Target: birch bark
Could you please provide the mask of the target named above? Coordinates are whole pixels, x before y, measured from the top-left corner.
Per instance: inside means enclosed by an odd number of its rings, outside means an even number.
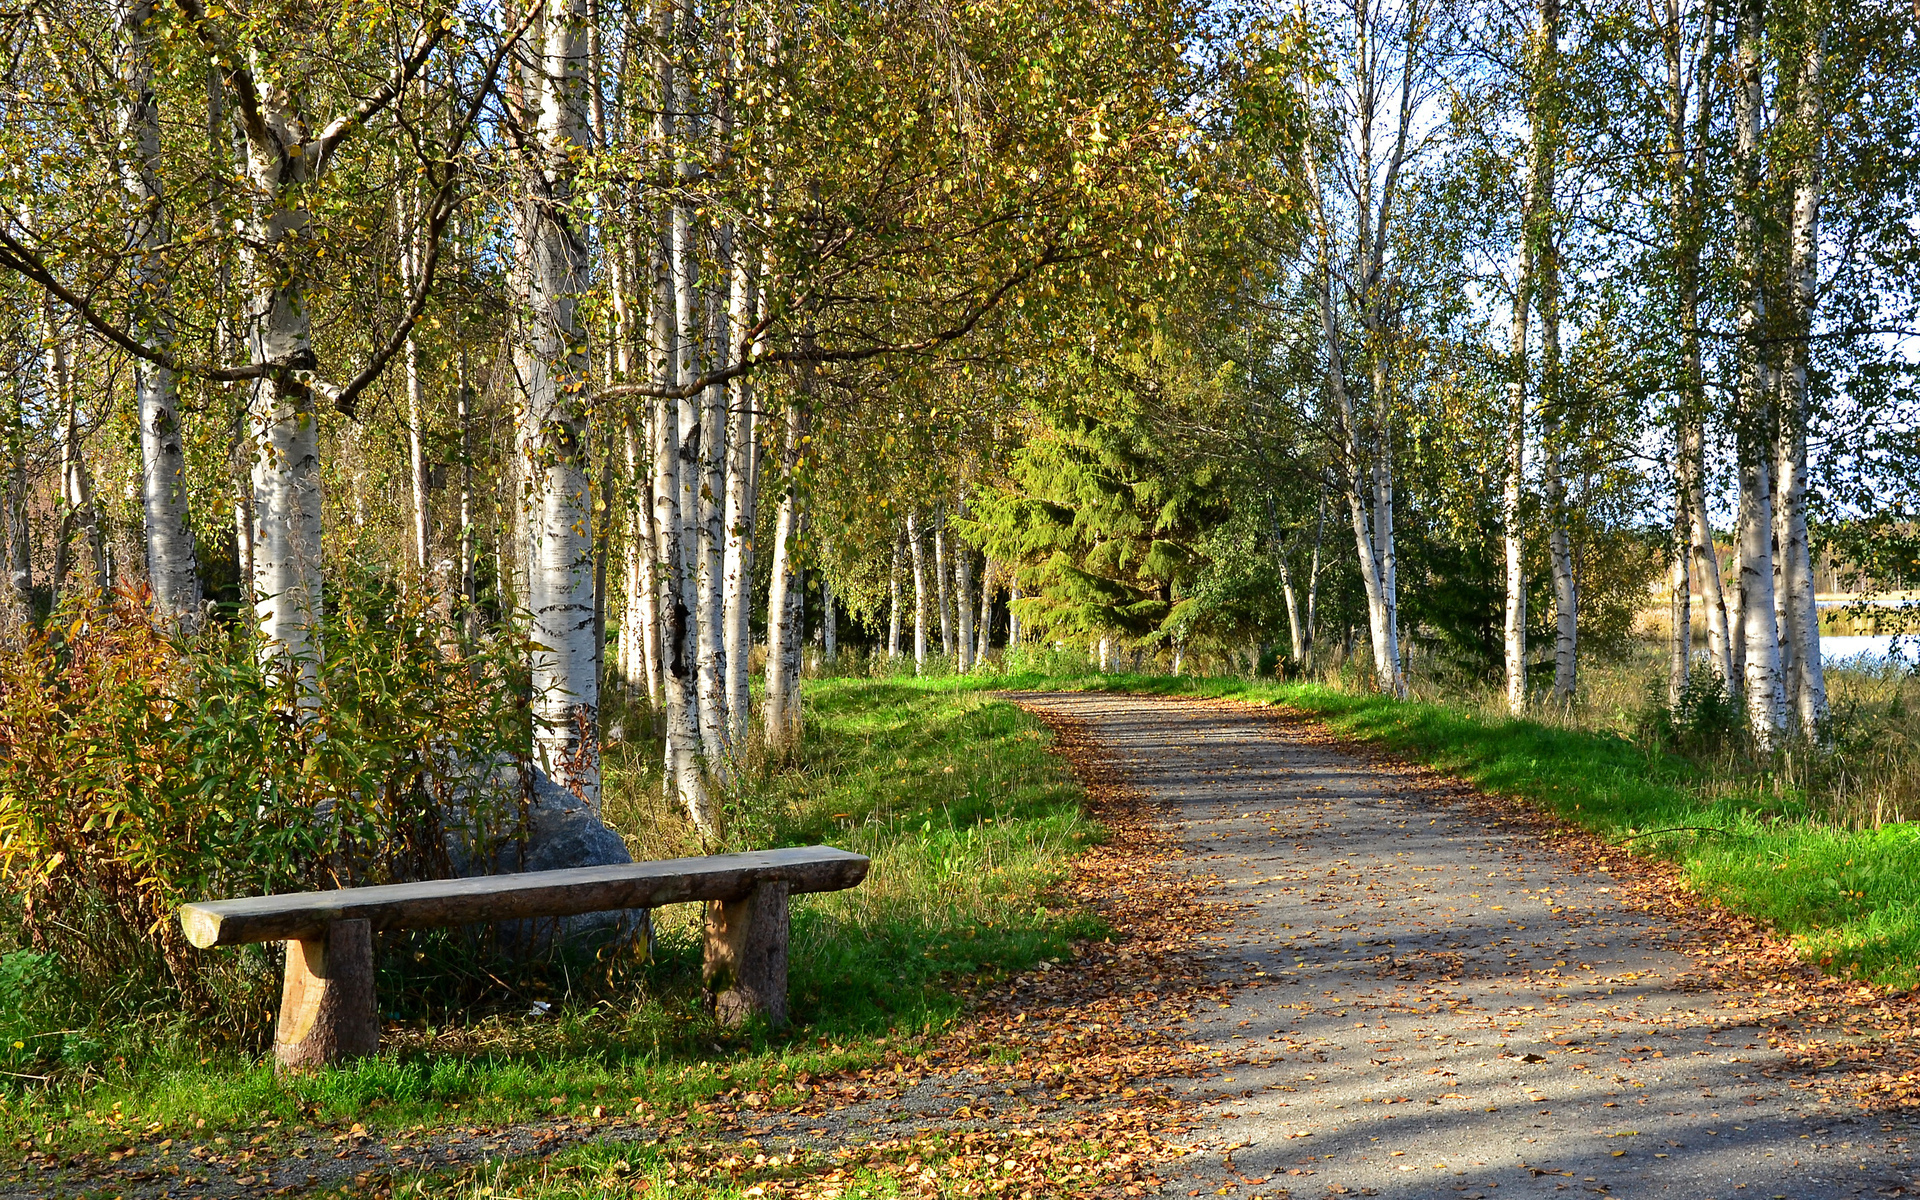
[[[9,389],[7,408],[0,417],[4,424],[5,488],[3,497],[6,542],[7,602],[9,620],[17,629],[29,622],[32,615],[32,568],[24,412],[30,372],[16,369]]]
[[[402,350],[404,381],[407,400],[407,425],[415,566],[424,578],[431,561],[431,515],[425,429],[425,384],[417,338],[408,336]],[[405,186],[396,203],[399,226],[400,247],[399,262],[403,282],[410,291],[419,284],[424,248],[420,244],[422,229],[420,198]]]
[[[757,513],[756,447],[758,435],[755,393],[747,376],[741,374],[729,384],[725,514],[724,597],[726,693],[730,735],[734,745],[744,745],[750,718],[750,671],[752,587],[755,551],[753,535]],[[757,283],[749,248],[739,230],[734,237],[728,312],[728,355],[744,353],[758,304]]]
[[[973,666],[974,639],[971,556],[966,546],[956,541],[954,558],[956,615],[957,619],[956,646],[959,670],[964,673],[971,671]]]
[[[1814,319],[1818,299],[1820,218],[1824,194],[1824,139],[1826,120],[1823,87],[1824,54],[1827,29],[1825,4],[1815,2],[1804,7],[1791,77],[1793,120],[1792,189],[1788,231],[1786,360],[1781,373],[1781,431],[1776,457],[1779,497],[1777,540],[1785,589],[1782,637],[1792,654],[1792,694],[1801,733],[1816,736],[1829,711],[1819,636],[1819,619],[1807,524],[1809,392],[1808,383]]]
[[[696,716],[696,677],[682,508],[684,463],[679,435],[678,403],[662,399],[653,404],[653,497],[662,703],[665,731],[665,781],[706,845],[721,836],[719,807],[705,780]],[[679,323],[677,319],[674,253],[676,218],[671,206],[665,206],[650,251],[650,271],[653,282],[649,347],[649,373],[658,389],[677,387],[680,377]],[[675,66],[672,55],[676,12],[674,4],[653,5],[653,43],[656,55],[653,95],[655,110],[652,141],[664,164],[672,160],[675,131]]]
[[[838,647],[837,613],[834,592],[830,581],[822,571],[820,582],[821,606],[821,623],[820,628],[824,663],[830,669],[837,659]]]
[[[888,585],[889,608],[886,653],[889,660],[897,659],[901,652],[902,618],[901,597],[906,535],[902,532],[897,534],[893,544]]]
[[[1522,232],[1510,322],[1509,377],[1507,388],[1506,440],[1502,500],[1506,592],[1504,638],[1506,698],[1510,714],[1523,715],[1528,708],[1527,665],[1527,626],[1528,620],[1524,550],[1525,461],[1529,380],[1528,352],[1531,309],[1533,304],[1535,219],[1539,171],[1532,170],[1522,213]],[[1536,167],[1542,151],[1536,114],[1530,134]]]
[[[942,655],[950,659],[955,655],[955,644],[949,576],[948,531],[946,527],[945,515],[943,510],[937,519],[933,537],[936,587],[939,609]]]
[[[728,711],[725,559],[728,542],[726,518],[729,409],[726,384],[708,385],[699,396],[700,471],[698,493],[698,597],[699,707],[703,745],[711,768],[722,783],[729,777],[733,752]],[[731,229],[722,225],[713,231],[720,271],[702,290],[705,302],[695,316],[700,328],[694,360],[697,369],[716,364],[728,340],[728,291],[733,251]]]
[[[803,444],[811,421],[811,411],[804,394],[789,415],[781,460],[781,493],[776,516],[768,598],[769,627],[763,704],[765,741],[770,749],[785,750],[794,744],[800,715],[794,702],[797,683],[800,630],[794,623],[797,610],[795,558],[802,517],[799,472]]]
[[[924,674],[928,640],[927,597],[923,543],[916,510],[908,510],[906,536],[911,552],[914,593],[914,662],[916,675]]]
[[[994,579],[994,565],[992,559],[984,559],[980,584],[980,598],[979,615],[976,627],[976,645],[974,655],[975,666],[987,664],[990,652]]]
[[[1740,354],[1736,439],[1740,485],[1739,534],[1745,701],[1756,743],[1769,750],[1786,730],[1787,714],[1774,595],[1772,446],[1777,435],[1776,374],[1764,348],[1770,318],[1764,249],[1765,229],[1762,148],[1765,0],[1739,0],[1734,102],[1736,133],[1735,164],[1739,176],[1735,207],[1735,270],[1743,294],[1739,314]]]
[[[525,462],[529,487],[528,601],[535,647],[532,657],[534,747],[537,764],[559,785],[579,795],[597,815],[600,805],[595,565],[588,423],[581,398],[588,393],[587,332],[578,307],[589,283],[582,195],[577,194],[577,155],[586,147],[586,0],[549,0],[536,28],[538,133],[524,164],[527,190],[519,227],[525,329],[520,355]]]
[[[202,599],[195,540],[190,522],[175,373],[141,359],[134,362],[134,383],[141,448],[141,489],[146,567],[156,613],[177,628],[190,630],[198,626]],[[171,282],[163,251],[173,236],[165,218],[165,192],[161,179],[159,114],[153,79],[154,0],[128,0],[119,11],[124,42],[122,76],[125,99],[120,119],[122,136],[130,153],[121,166],[121,181],[138,214],[131,238],[142,248],[134,271],[135,336],[151,350],[171,350]]]

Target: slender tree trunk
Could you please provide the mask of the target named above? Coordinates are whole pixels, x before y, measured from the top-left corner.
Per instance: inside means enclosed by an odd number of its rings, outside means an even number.
[[[1729,659],[1731,671],[1726,683],[1731,695],[1744,696],[1746,670],[1746,623],[1745,574],[1741,561],[1741,542],[1738,524],[1741,499],[1737,472],[1735,501],[1736,521],[1731,552],[1732,593],[1727,602],[1729,633]]]
[[[1825,6],[1809,4],[1792,68],[1793,120],[1799,145],[1795,146],[1788,234],[1786,360],[1781,375],[1781,432],[1775,461],[1779,483],[1777,525],[1784,592],[1782,638],[1792,657],[1792,697],[1802,733],[1814,737],[1827,717],[1828,701],[1819,637],[1819,616],[1807,524],[1809,391],[1808,381],[1815,310],[1818,298],[1820,221],[1824,184],[1823,146],[1826,122],[1823,93],[1824,47],[1827,31]]]
[[[1405,693],[1397,639],[1397,607],[1390,556],[1382,556],[1382,549],[1391,547],[1391,526],[1382,529],[1376,517],[1391,515],[1391,469],[1376,460],[1391,450],[1384,428],[1379,432],[1371,466],[1342,365],[1341,345],[1333,308],[1330,269],[1327,264],[1327,237],[1323,230],[1319,240],[1322,264],[1318,273],[1318,301],[1327,362],[1326,385],[1333,403],[1343,444],[1346,498],[1355,539],[1359,569],[1368,612],[1377,686],[1394,696]]]
[[[1772,747],[1786,728],[1787,715],[1774,596],[1772,448],[1778,435],[1775,374],[1764,345],[1771,317],[1767,296],[1762,145],[1765,0],[1740,0],[1735,89],[1736,165],[1739,177],[1735,206],[1735,271],[1744,292],[1739,317],[1741,370],[1736,407],[1736,439],[1740,484],[1739,531],[1746,704],[1755,739],[1763,749]]]
[[[1559,55],[1560,13],[1558,0],[1538,0],[1535,56],[1534,117],[1529,211],[1534,297],[1540,320],[1540,443],[1542,466],[1542,497],[1548,523],[1549,561],[1555,596],[1554,700],[1562,706],[1572,703],[1577,687],[1578,594],[1561,458],[1565,397],[1561,381],[1559,227],[1555,197],[1555,165],[1561,152]]]
[[[972,571],[971,556],[967,547],[956,540],[954,557],[956,625],[956,648],[959,670],[964,673],[973,669],[974,629],[972,602]]]
[[[788,417],[781,464],[781,494],[776,516],[768,599],[769,624],[764,705],[764,733],[769,749],[782,750],[794,745],[800,716],[793,702],[796,687],[799,646],[802,631],[794,622],[798,610],[795,561],[803,514],[799,474],[803,444],[809,433],[811,411],[804,394]]]
[[[1668,696],[1670,705],[1677,705],[1689,687],[1690,679],[1692,632],[1690,560],[1691,556],[1690,523],[1687,500],[1688,485],[1685,476],[1685,447],[1682,443],[1677,449],[1675,475],[1680,484],[1676,491],[1674,520],[1671,535],[1669,673]]]
[[[8,618],[15,627],[23,627],[31,620],[33,584],[26,461],[26,439],[23,415],[30,371],[15,367],[8,393],[8,406],[0,418],[3,422],[5,487],[0,503],[5,521]]]
[[[1302,607],[1300,590],[1296,587],[1291,563],[1280,526],[1274,497],[1270,494],[1265,497],[1269,537],[1281,577],[1283,596],[1289,624],[1290,645],[1293,661],[1298,665],[1304,665],[1307,648],[1306,624]]]
[[[404,377],[407,400],[407,424],[415,565],[423,578],[430,568],[432,551],[431,506],[425,432],[425,383],[418,340],[411,336],[406,339],[402,352]],[[418,197],[404,192],[398,201],[401,241],[400,262],[402,281],[410,290],[418,285],[424,251],[418,240],[422,232]]]
[[[897,659],[901,652],[902,618],[901,597],[906,535],[902,532],[896,535],[893,546],[890,566],[888,592],[889,601],[888,634],[886,654],[889,660]]]
[[[1522,216],[1523,235],[1519,249],[1519,265],[1510,320],[1509,380],[1507,386],[1506,438],[1502,503],[1506,595],[1504,636],[1506,697],[1510,714],[1523,715],[1528,707],[1527,666],[1527,635],[1528,613],[1524,549],[1525,446],[1528,402],[1528,343],[1533,287],[1535,205],[1538,199],[1532,186]],[[1537,116],[1532,133],[1536,161],[1541,151]]]
[[[755,548],[753,538],[757,507],[756,450],[758,433],[755,394],[748,378],[742,374],[729,384],[725,514],[724,599],[726,690],[730,732],[734,746],[745,745],[750,712],[750,670],[752,587]],[[759,301],[751,254],[742,234],[736,231],[733,247],[728,314],[728,355],[743,355]]]
[[[629,506],[625,580],[627,610],[622,622],[623,682],[630,694],[645,695],[656,710],[660,704],[658,602],[658,588],[654,570],[657,561],[651,506],[651,469],[642,450],[644,431],[640,422],[631,418],[624,424],[628,474],[634,498]]]
[[[156,613],[179,629],[194,629],[199,623],[202,598],[195,541],[190,521],[175,374],[141,359],[133,367],[141,452],[141,483],[146,569]],[[122,184],[138,214],[133,236],[142,249],[135,270],[134,307],[136,336],[151,350],[171,349],[171,278],[163,255],[172,235],[165,218],[165,197],[160,175],[159,113],[153,84],[153,0],[127,0],[119,10],[124,41],[122,133],[130,153],[122,169]]]
[[[991,559],[983,559],[980,593],[979,615],[976,630],[976,642],[974,661],[976,665],[983,665],[988,662],[991,645],[991,636],[994,578],[994,565]]]
[[[472,390],[468,380],[467,364],[464,352],[460,356],[456,392],[456,414],[459,462],[458,527],[457,551],[459,560],[457,586],[462,625],[469,638],[476,633],[477,575],[476,515],[474,508],[472,422]]]
[[[829,668],[837,661],[838,645],[837,615],[835,596],[830,580],[822,573],[820,582],[821,602],[821,631],[824,662]]]
[[[600,646],[596,645],[595,542],[588,418],[581,399],[588,391],[587,331],[578,305],[588,286],[587,240],[572,148],[587,144],[585,0],[550,0],[538,29],[537,147],[526,164],[527,195],[520,230],[526,341],[519,354],[524,414],[522,455],[529,473],[528,608],[532,618],[532,670],[534,746],[537,765],[560,786],[580,796],[597,815],[600,804],[599,735],[598,727]]]
[[[939,610],[942,655],[950,659],[955,655],[955,643],[949,577],[948,533],[943,510],[937,519],[933,536],[936,585]]]
[[[1007,647],[1010,654],[1022,644],[1022,634],[1021,621],[1016,607],[1022,596],[1016,569],[1009,571],[1009,614]]]
[[[802,713],[800,684],[803,666],[802,656],[805,634],[805,606],[806,578],[804,570],[789,571],[785,623],[789,632],[783,646],[784,671],[783,676],[784,693],[782,711],[787,730],[788,745],[799,745],[802,727]],[[807,514],[803,504],[795,518],[795,543],[796,547],[804,535]]]
[[[318,626],[323,609],[322,528],[323,501],[315,391],[293,376],[317,366],[302,274],[279,268],[281,257],[295,257],[310,220],[305,204],[316,157],[298,137],[280,134],[305,128],[285,91],[275,86],[263,93],[260,126],[246,131],[246,167],[256,201],[247,261],[255,292],[248,336],[252,363],[270,369],[253,384],[248,406],[251,529],[246,539],[252,560],[251,589],[265,659],[297,675],[304,708],[316,705],[319,658]]]
[[[914,590],[914,658],[916,675],[924,674],[927,649],[928,622],[926,578],[923,543],[916,512],[910,509],[907,518],[907,538],[911,552]]]
[[[1303,670],[1311,669],[1317,643],[1317,603],[1327,511],[1327,481],[1323,476],[1317,502],[1315,535],[1309,567],[1305,621],[1304,654],[1299,662]]]
[[[688,593],[682,474],[688,465],[683,461],[677,402],[662,399],[653,405],[653,486],[656,582],[659,590],[659,643],[666,783],[707,846],[720,838],[720,810],[703,773],[696,712],[693,615]],[[676,216],[669,205],[656,228],[648,259],[653,288],[649,346],[649,373],[657,387],[667,390],[680,384],[680,355],[674,253]],[[675,134],[674,4],[660,3],[652,7],[655,55],[653,143],[661,155],[671,155]]]
[[[91,476],[84,454],[80,427],[81,409],[67,340],[55,324],[53,311],[49,306],[47,352],[50,381],[61,415],[60,471],[63,523],[79,531],[87,551],[89,572],[86,587],[96,595],[104,595],[111,585],[111,569],[106,550],[104,520],[95,499]],[[56,571],[56,592],[62,587],[64,571]],[[64,532],[56,551],[66,549]]]

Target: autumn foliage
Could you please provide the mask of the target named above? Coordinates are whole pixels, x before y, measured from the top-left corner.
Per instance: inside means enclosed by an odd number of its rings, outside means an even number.
[[[446,834],[474,827],[495,836],[509,827],[519,795],[516,748],[525,744],[524,690],[511,667],[519,648],[452,650],[437,646],[443,628],[402,599],[380,608],[356,596],[331,617],[317,708],[298,702],[295,675],[259,658],[245,632],[180,638],[154,619],[145,596],[123,592],[75,603],[0,652],[0,880],[18,901],[25,940],[58,958],[67,973],[112,988],[178,989],[190,1009],[209,1013],[266,997],[222,996],[207,975],[219,959],[187,948],[173,914],[182,901],[445,874],[466,841]]]

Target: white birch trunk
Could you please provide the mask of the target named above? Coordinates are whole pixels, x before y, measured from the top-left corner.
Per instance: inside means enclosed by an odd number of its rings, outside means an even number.
[[[632,497],[628,507],[624,573],[625,607],[621,626],[622,682],[630,695],[644,695],[656,710],[660,702],[657,586],[654,571],[656,560],[651,509],[651,464],[643,448],[645,431],[631,413],[623,425],[628,486]]]
[[[956,541],[954,569],[955,600],[957,621],[956,644],[959,672],[969,672],[973,669],[974,631],[972,600],[972,576],[970,555],[966,547]]]
[[[1021,644],[1022,634],[1021,623],[1016,605],[1021,598],[1021,589],[1016,572],[1009,572],[1009,594],[1008,651],[1012,654]]]
[[[778,752],[794,745],[800,715],[794,702],[801,630],[793,624],[797,607],[795,594],[795,555],[800,530],[801,508],[798,473],[802,445],[812,416],[803,398],[789,415],[781,462],[781,494],[776,515],[768,597],[768,635],[763,706],[763,732],[767,747]]]
[[[1506,699],[1510,715],[1524,715],[1528,706],[1527,665],[1527,634],[1528,612],[1525,571],[1523,509],[1525,493],[1525,462],[1528,398],[1528,343],[1533,284],[1532,228],[1534,221],[1532,189],[1524,215],[1519,264],[1510,321],[1509,380],[1507,386],[1506,440],[1502,500],[1503,538],[1506,586],[1504,640]]]
[[[719,805],[706,784],[696,718],[696,675],[684,532],[682,476],[684,469],[677,402],[661,399],[652,408],[655,577],[659,592],[659,643],[666,784],[707,846],[721,837]],[[674,254],[676,213],[667,205],[649,253],[652,282],[649,372],[657,388],[677,387],[681,371]],[[655,55],[653,142],[659,154],[671,155],[675,133],[675,72],[672,55],[676,12],[673,4],[661,3],[652,8]]]
[[[939,610],[942,655],[950,659],[955,655],[955,645],[949,573],[948,539],[944,511],[938,519],[933,535],[936,585]]]
[[[1735,268],[1743,294],[1739,316],[1740,376],[1735,408],[1740,483],[1739,536],[1745,703],[1756,742],[1763,750],[1774,746],[1787,727],[1787,715],[1774,596],[1772,449],[1778,431],[1773,401],[1776,381],[1763,344],[1769,317],[1762,260],[1765,229],[1756,208],[1762,195],[1763,145],[1764,0],[1741,0],[1739,11],[1735,89],[1736,161],[1739,195],[1735,208]]]
[[[916,511],[911,509],[907,516],[907,538],[911,554],[914,592],[914,619],[913,640],[915,675],[924,674],[928,636],[927,596],[923,542]]]
[[[829,670],[837,660],[838,650],[837,612],[834,591],[830,581],[822,571],[820,583],[821,603],[821,634],[824,661]]]
[[[902,613],[901,598],[906,536],[904,532],[896,535],[893,543],[889,575],[888,594],[889,602],[886,653],[889,660],[897,659],[901,654]]]
[[[141,456],[141,491],[146,569],[156,613],[179,629],[197,628],[202,601],[195,540],[191,529],[175,373],[141,359],[133,364]],[[139,215],[132,236],[142,249],[135,270],[135,333],[143,345],[154,350],[171,349],[171,279],[163,253],[172,236],[165,219],[165,197],[160,175],[160,136],[158,107],[154,91],[152,41],[153,0],[129,0],[119,10],[124,43],[122,133],[130,153],[122,168],[122,184]]]
[[[520,220],[525,342],[520,354],[524,448],[528,487],[527,604],[532,620],[532,716],[536,764],[558,785],[580,796],[597,815],[600,805],[598,682],[601,649],[596,643],[595,554],[587,417],[582,405],[589,367],[579,303],[589,285],[584,213],[577,210],[575,153],[586,144],[587,45],[585,0],[550,0],[537,26],[537,139],[525,168],[528,192]]]
[[[723,619],[726,631],[725,658],[728,720],[732,743],[737,746],[745,743],[750,716],[751,589],[755,548],[753,538],[757,504],[756,449],[758,433],[754,391],[748,378],[742,374],[729,383],[725,514],[726,541],[724,562],[725,590]],[[727,354],[742,354],[758,305],[755,275],[746,243],[736,231],[732,264],[728,316]]]
[[[991,559],[984,559],[980,587],[979,615],[976,628],[976,644],[973,663],[977,666],[988,663],[991,643],[992,610],[994,581],[994,565]]]
[[[7,616],[14,628],[23,626],[31,620],[33,583],[26,461],[24,411],[26,404],[28,372],[16,372],[8,392],[8,405],[3,417],[5,488],[0,497],[0,516],[5,520]]]
[[[1809,392],[1808,381],[1819,280],[1819,241],[1824,182],[1823,151],[1826,117],[1822,92],[1826,30],[1824,23],[1804,33],[1793,76],[1794,118],[1801,143],[1795,164],[1788,236],[1788,298],[1790,335],[1781,382],[1781,430],[1776,459],[1778,490],[1777,538],[1784,584],[1782,638],[1792,658],[1791,694],[1802,734],[1816,737],[1828,714],[1828,699],[1819,640],[1819,617],[1807,525]],[[1825,9],[1815,6],[1809,10],[1818,21]]]
[[[1536,128],[1533,133],[1530,213],[1535,295],[1540,319],[1540,438],[1543,500],[1548,522],[1548,552],[1555,597],[1554,700],[1563,707],[1572,703],[1577,687],[1577,624],[1578,598],[1561,459],[1561,432],[1564,404],[1561,374],[1560,315],[1561,287],[1557,221],[1554,195],[1555,167],[1560,152],[1558,55],[1560,24],[1558,0],[1538,0],[1535,63]]]
[[[1692,635],[1691,592],[1691,548],[1690,525],[1687,503],[1686,453],[1684,439],[1676,439],[1675,478],[1679,483],[1675,495],[1675,511],[1670,537],[1670,616],[1668,706],[1678,705],[1690,682]]]
[[[431,512],[425,430],[425,381],[423,376],[420,349],[416,337],[408,336],[402,350],[404,381],[407,400],[407,424],[415,565],[423,577],[430,568],[432,551]],[[400,262],[402,283],[410,291],[419,285],[425,249],[420,243],[421,231],[420,199],[409,190],[398,199],[400,231]]]
[[[462,352],[456,390],[456,415],[459,442],[458,549],[458,589],[463,627],[470,638],[476,634],[477,571],[473,473],[473,453],[471,423],[472,390],[469,383],[465,356]]]

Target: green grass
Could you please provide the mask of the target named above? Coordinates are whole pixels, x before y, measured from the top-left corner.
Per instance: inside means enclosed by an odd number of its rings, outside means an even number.
[[[1849,829],[1818,819],[1790,794],[1712,786],[1706,773],[1687,759],[1639,744],[1620,733],[1569,728],[1525,719],[1496,718],[1442,704],[1344,692],[1322,684],[1117,674],[1062,676],[1015,673],[989,681],[995,687],[1220,697],[1293,708],[1323,721],[1330,728],[1501,794],[1522,798],[1575,825],[1613,840],[1632,838],[1632,852],[1674,860],[1695,889],[1790,936],[1807,958],[1833,971],[1904,989],[1920,980],[1920,827],[1904,822],[1866,829]],[[1720,832],[1652,833],[1680,826],[1706,827]],[[931,681],[934,687],[966,686],[960,681]]]
[[[684,905],[659,911],[660,946],[655,961],[604,964],[588,978],[555,969],[531,979],[508,975],[507,988],[449,1020],[430,992],[381,995],[383,1010],[399,1006],[415,1028],[390,1036],[391,1049],[353,1067],[282,1079],[256,1057],[231,1051],[200,1057],[189,1035],[80,1073],[54,1071],[51,1083],[0,1091],[0,1130],[17,1140],[30,1134],[68,1147],[117,1141],[360,1122],[375,1130],[453,1122],[498,1122],[644,1100],[673,1110],[733,1087],[777,1092],[785,1078],[868,1063],[943,1027],[961,1011],[960,990],[1068,952],[1072,939],[1098,932],[1092,920],[1054,895],[1070,856],[1100,833],[1081,810],[1083,794],[1033,718],[976,690],[848,680],[809,685],[805,750],[789,764],[747,771],[730,802],[732,849],[826,842],[873,856],[869,879],[853,891],[794,899],[790,988],[795,1025],[786,1032],[721,1030],[700,1010],[698,908]],[[678,815],[660,806],[655,745],[640,741],[609,754],[606,812],[642,855],[682,852],[691,837]],[[554,998],[554,1017],[528,1017],[528,990]],[[406,972],[388,954],[382,981]]]

